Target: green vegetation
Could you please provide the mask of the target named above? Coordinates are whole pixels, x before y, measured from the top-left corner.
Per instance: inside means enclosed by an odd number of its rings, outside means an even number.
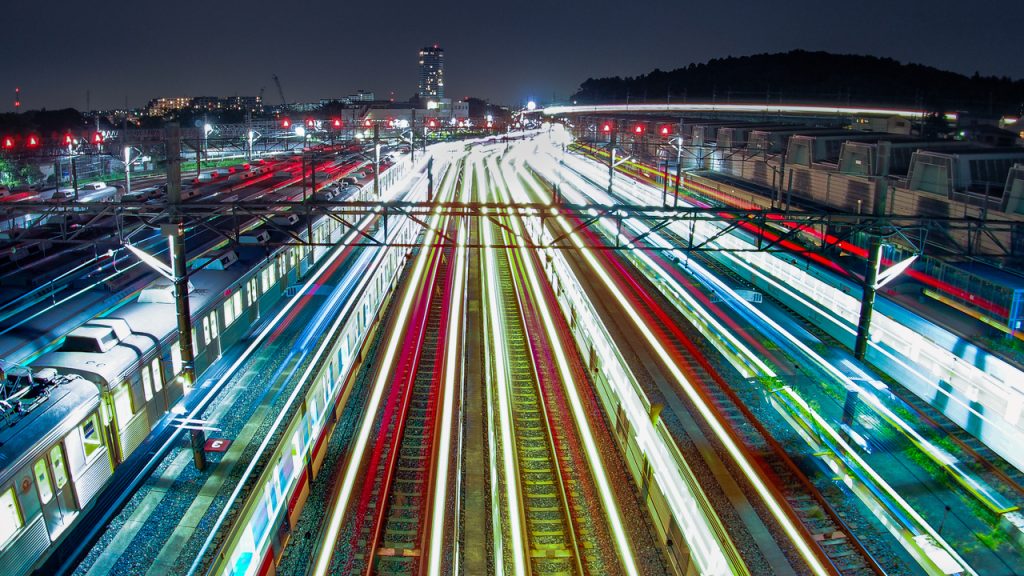
[[[43,175],[39,168],[33,164],[22,164],[10,161],[4,158],[0,158],[0,186],[12,188],[19,186],[38,184],[43,181]]]

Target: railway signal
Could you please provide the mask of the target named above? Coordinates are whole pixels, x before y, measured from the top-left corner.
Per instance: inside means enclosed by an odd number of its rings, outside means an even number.
[[[643,125],[641,124],[637,124],[634,128],[634,130],[633,130],[635,134],[640,135],[644,133],[645,129]]]
[[[64,135],[63,141],[64,145],[70,146],[74,143],[74,139],[72,135],[73,134],[68,133]]]
[[[8,136],[3,138],[3,148],[7,150],[13,149],[15,145],[14,138]]]
[[[291,127],[291,122],[289,118],[286,118],[282,119],[281,124],[282,128],[283,128],[287,129]]]
[[[601,128],[602,132],[606,133],[610,133],[612,131],[612,127],[610,123],[606,123]]]
[[[342,122],[340,119],[336,118],[332,120],[332,127],[336,129],[338,129],[342,128]]]
[[[35,148],[39,146],[40,142],[38,137],[34,135],[30,135],[26,143],[27,147],[31,148]]]
[[[95,132],[92,138],[93,145],[94,144],[98,145],[103,144],[104,140],[103,134],[99,132]]]

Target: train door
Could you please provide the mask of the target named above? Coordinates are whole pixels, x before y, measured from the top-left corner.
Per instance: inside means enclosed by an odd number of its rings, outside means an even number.
[[[52,539],[63,530],[73,517],[76,512],[77,508],[69,481],[67,465],[61,444],[57,444],[51,448],[48,454],[41,458],[34,464],[33,469],[44,517],[48,531]]]
[[[205,346],[205,350],[207,357],[208,365],[213,363],[221,355],[219,335],[220,335],[220,328],[217,310],[213,309],[202,321],[202,327]]]

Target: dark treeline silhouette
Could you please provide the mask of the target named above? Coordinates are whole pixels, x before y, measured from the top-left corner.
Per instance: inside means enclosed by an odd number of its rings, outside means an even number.
[[[815,102],[843,104],[876,104],[919,107],[932,110],[956,110],[998,114],[1020,114],[1024,105],[1024,80],[978,75],[968,76],[917,64],[904,64],[889,58],[796,50],[791,52],[716,59],[670,71],[657,70],[635,77],[588,78],[571,98],[581,103],[692,101],[739,102]]]
[[[35,133],[41,136],[49,136],[69,130],[85,129],[91,126],[86,118],[78,111],[72,108],[56,110],[41,110],[27,111],[23,113],[8,113],[0,114],[0,134],[14,133],[19,134]]]

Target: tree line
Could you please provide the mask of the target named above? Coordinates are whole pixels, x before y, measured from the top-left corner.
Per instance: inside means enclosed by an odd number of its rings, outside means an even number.
[[[715,59],[668,71],[658,69],[635,77],[587,78],[571,98],[579,103],[670,102],[693,101],[728,103],[792,102],[804,103],[867,104],[916,107],[931,110],[954,110],[993,114],[1021,114],[1024,110],[1024,81],[1003,77],[960,74],[918,64],[903,64],[891,58],[796,50],[790,52]]]

